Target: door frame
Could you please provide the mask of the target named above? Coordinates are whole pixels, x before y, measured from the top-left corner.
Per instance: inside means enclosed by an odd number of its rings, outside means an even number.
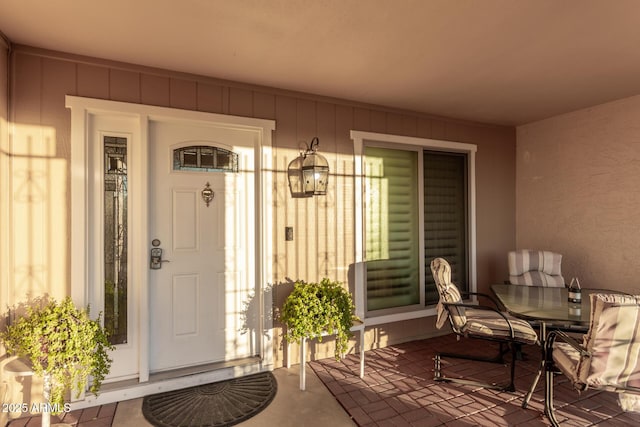
[[[95,214],[90,192],[94,189],[94,171],[92,166],[90,124],[92,117],[112,116],[123,116],[135,122],[129,150],[129,188],[130,230],[137,230],[136,234],[130,236],[129,279],[132,284],[131,304],[137,314],[133,319],[139,340],[134,344],[138,350],[138,383],[149,382],[149,309],[148,305],[149,287],[149,263],[148,194],[148,129],[150,121],[183,122],[212,127],[219,127],[252,133],[255,142],[256,182],[256,231],[258,242],[256,246],[256,283],[260,285],[261,309],[261,330],[257,332],[260,342],[260,370],[273,370],[273,338],[272,307],[268,284],[272,277],[273,242],[272,221],[273,192],[272,159],[272,133],[275,129],[275,121],[121,102],[73,96],[65,96],[65,106],[71,110],[71,163],[70,168],[71,190],[71,297],[76,304],[82,307],[94,303],[91,290],[96,288],[94,269],[96,264],[93,236],[91,232],[100,216]]]

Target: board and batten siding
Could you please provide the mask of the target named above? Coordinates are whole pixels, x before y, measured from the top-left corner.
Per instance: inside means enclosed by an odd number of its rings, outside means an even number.
[[[506,278],[506,254],[515,244],[515,132],[514,128],[460,121],[343,100],[80,56],[15,45],[9,63],[11,79],[10,121],[19,129],[13,137],[10,183],[5,190],[11,200],[10,220],[2,231],[8,233],[7,249],[12,253],[7,280],[8,288],[0,302],[5,307],[24,299],[25,295],[49,294],[58,297],[69,294],[70,249],[69,236],[73,226],[70,222],[70,112],[65,107],[65,95],[70,95],[275,120],[276,124],[273,140],[274,189],[273,226],[274,247],[273,272],[274,306],[279,308],[295,280],[316,281],[326,277],[354,286],[350,274],[354,260],[354,170],[353,147],[349,131],[356,130],[456,141],[477,144],[477,243],[479,291],[487,292],[489,283]],[[319,152],[329,160],[331,172],[327,196],[293,200],[289,194],[286,171],[288,163],[297,156],[302,142],[310,142],[315,135],[320,138]],[[433,334],[433,318],[427,318],[376,327],[367,330],[367,347],[379,347]],[[333,354],[332,343],[317,345],[311,357],[327,357]],[[276,362],[281,364],[283,349],[280,335],[276,339]],[[294,241],[285,241],[285,226],[294,227]],[[30,218],[26,222],[15,218]]]

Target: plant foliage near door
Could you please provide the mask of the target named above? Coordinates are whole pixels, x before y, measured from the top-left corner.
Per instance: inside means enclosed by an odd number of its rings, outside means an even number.
[[[31,362],[34,373],[46,379],[50,378],[51,385],[49,403],[61,409],[64,402],[64,391],[74,389],[79,393],[86,388],[89,375],[93,378],[90,391],[97,394],[102,382],[109,371],[111,362],[106,351],[113,349],[108,340],[106,332],[100,322],[100,318],[93,320],[89,317],[89,310],[78,310],[69,297],[59,303],[53,300],[40,307],[27,307],[27,315],[20,318],[0,333],[0,339],[4,344],[8,353],[26,358]]]
[[[285,338],[290,342],[299,342],[303,337],[310,338],[318,338],[321,342],[323,333],[335,333],[336,337],[335,356],[338,360],[346,353],[348,340],[351,335],[350,329],[357,318],[354,314],[354,305],[351,295],[343,286],[341,282],[335,282],[325,277],[320,283],[306,283],[302,281],[296,282],[293,290],[285,301],[280,316],[281,320],[287,327]]]

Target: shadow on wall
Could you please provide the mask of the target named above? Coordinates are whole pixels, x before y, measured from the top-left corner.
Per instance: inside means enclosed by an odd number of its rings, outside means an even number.
[[[261,341],[257,339],[257,335],[262,332],[264,340],[269,340],[268,335],[274,320],[275,314],[272,308],[273,294],[273,285],[269,285],[263,290],[264,298],[261,300],[253,290],[247,299],[243,303],[243,308],[240,314],[241,322],[241,327],[238,332],[243,335],[250,334],[251,338],[249,341],[253,347],[250,354],[260,354],[260,349],[257,347]],[[264,312],[263,322],[261,328],[260,321]],[[262,300],[262,311],[261,308],[261,302]]]
[[[280,318],[280,312],[288,295],[294,290],[295,281],[286,277],[286,281],[277,283],[271,286],[272,294],[272,305],[274,336],[274,350],[276,350],[276,364],[278,361],[280,366],[284,366],[284,361],[287,356],[286,340],[284,338],[284,333],[285,327]],[[293,356],[291,360],[296,360]]]
[[[0,232],[3,240],[0,252],[4,254],[0,260],[0,270],[6,273],[0,291],[0,310],[7,309],[0,317],[0,328],[4,328],[9,321],[25,313],[26,307],[46,302],[50,296],[60,298],[65,297],[69,290],[68,248],[69,242],[68,223],[70,214],[68,185],[69,181],[68,161],[60,154],[56,129],[50,126],[12,123],[8,130],[9,138],[3,138],[0,148],[1,178],[5,183],[0,189]],[[38,380],[27,377],[16,378],[13,374],[4,373],[4,366],[11,358],[4,354],[4,348],[0,345],[0,387],[2,402],[26,402],[39,398],[30,394],[32,389],[38,389]],[[0,425],[4,420],[5,414],[0,414]],[[28,302],[18,302],[25,297]],[[0,129],[7,124],[0,123]]]
[[[9,151],[4,154],[10,159],[9,164],[10,185],[7,189],[11,222],[8,225],[8,248],[12,256],[5,266],[11,272],[7,300],[2,304],[13,304],[21,295],[36,296],[48,294],[61,298],[67,295],[68,274],[67,259],[69,236],[68,231],[69,205],[67,160],[58,157],[56,132],[54,127],[14,124],[11,135],[12,143]]]

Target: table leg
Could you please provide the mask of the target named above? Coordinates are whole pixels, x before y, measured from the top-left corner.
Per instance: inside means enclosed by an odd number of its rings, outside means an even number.
[[[541,353],[542,357],[539,369],[529,390],[523,401],[522,406],[523,409],[526,409],[534,391],[537,385],[541,375],[544,370],[546,358],[545,346],[546,332],[546,326],[545,322],[540,322],[540,335],[539,339],[541,346]]]

